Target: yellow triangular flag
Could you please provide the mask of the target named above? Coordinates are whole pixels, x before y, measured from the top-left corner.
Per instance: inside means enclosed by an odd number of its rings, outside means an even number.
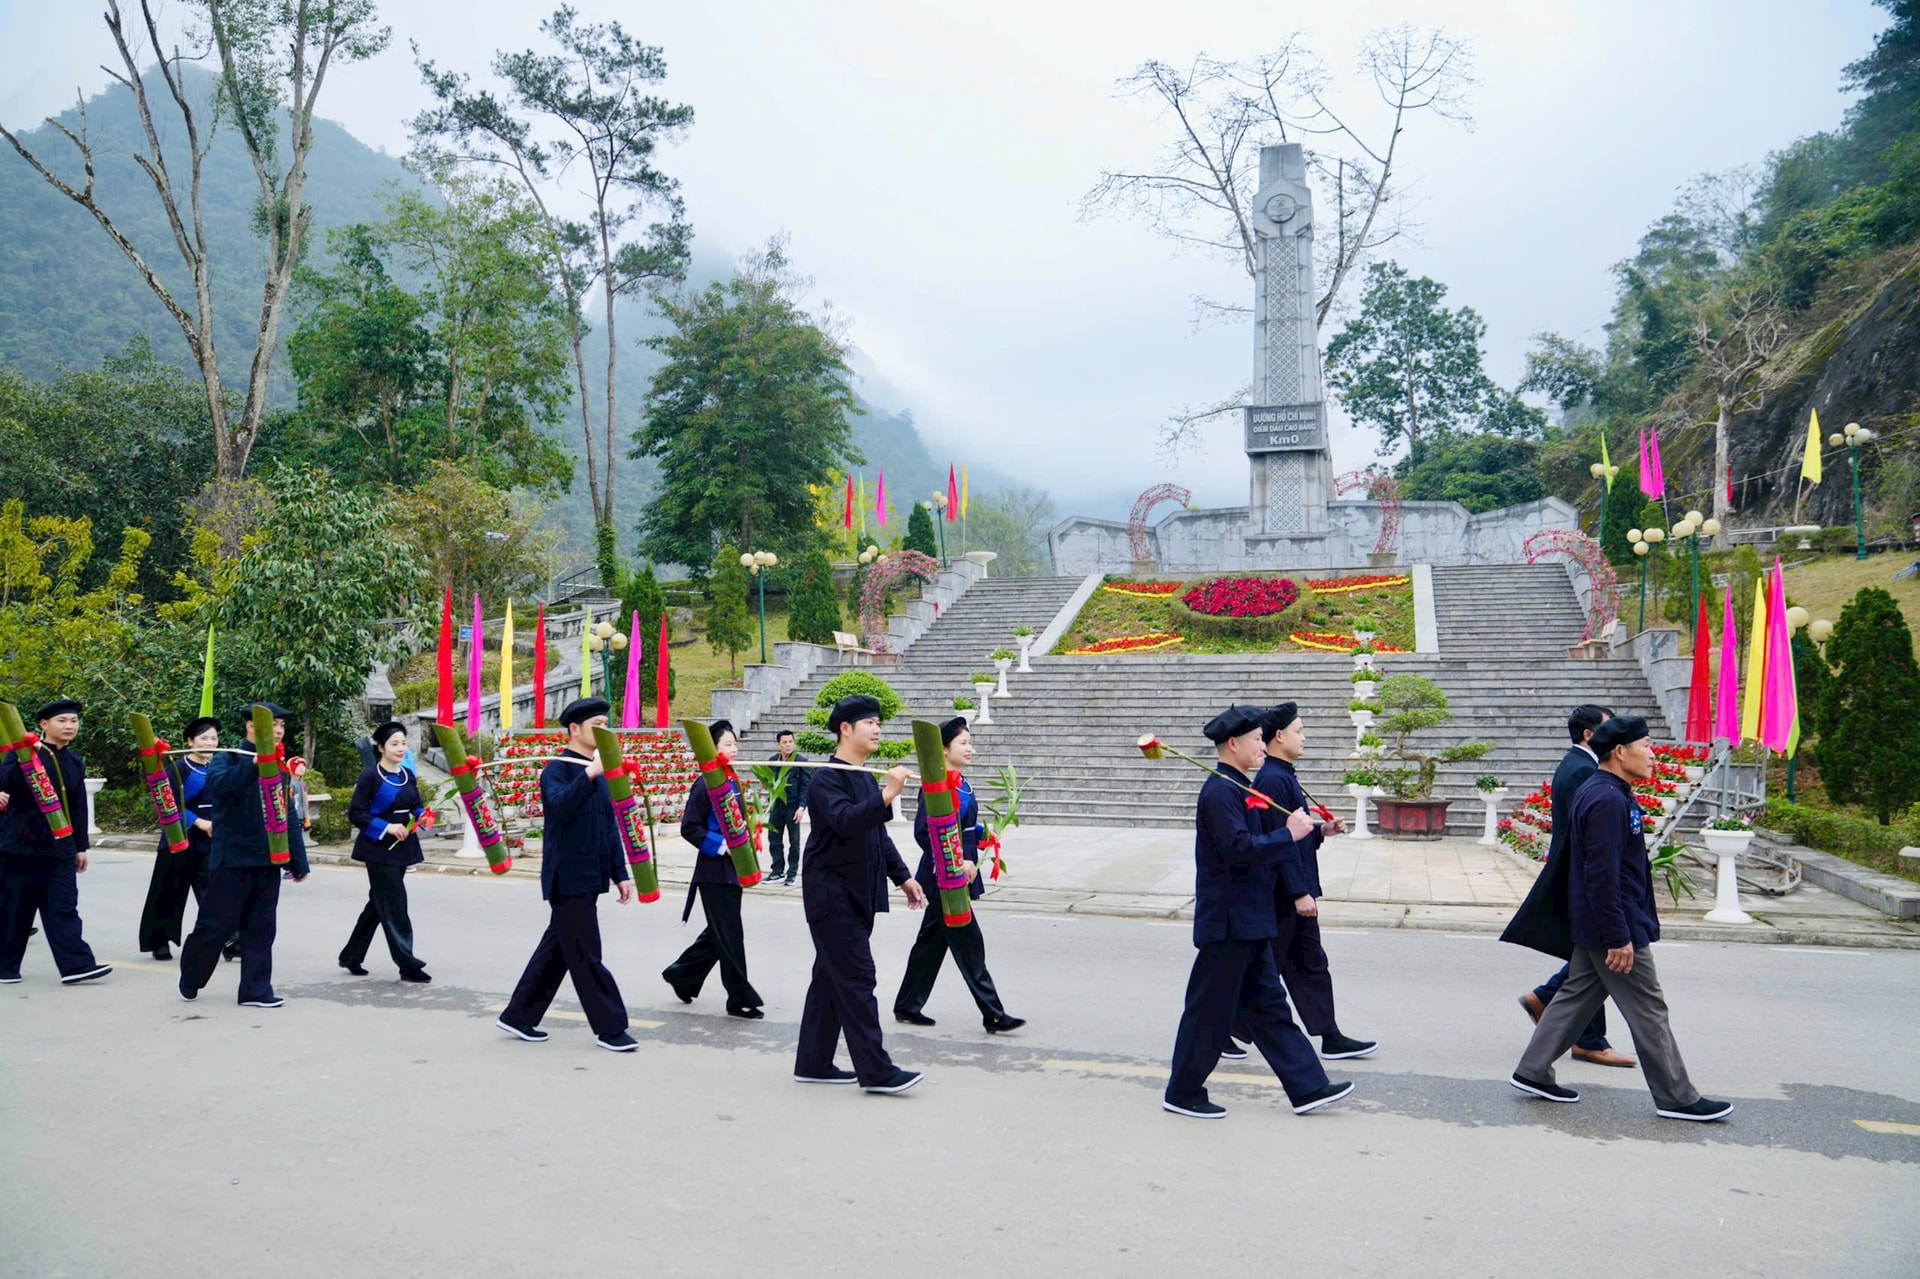
[[[1754,590],[1754,611],[1749,641],[1747,672],[1741,721],[1741,735],[1744,740],[1759,740],[1760,723],[1767,645],[1767,585],[1763,574],[1757,578]]]
[[[960,497],[959,514],[963,519],[967,516],[969,503],[968,479],[967,468],[963,465],[961,472]]]
[[[1606,435],[1603,428],[1600,437],[1600,443],[1602,474],[1606,487],[1610,492],[1614,479],[1614,475],[1609,456]]]
[[[1808,433],[1801,476],[1817,486],[1822,478],[1821,436],[1816,409],[1810,412]]]
[[[579,691],[579,697],[584,699],[592,696],[592,686],[590,644],[593,627],[591,609],[583,609],[581,654],[581,673]]]
[[[504,732],[513,729],[513,671],[514,639],[512,603],[509,597],[506,608],[501,645],[499,684],[500,701],[499,712],[500,730]]]

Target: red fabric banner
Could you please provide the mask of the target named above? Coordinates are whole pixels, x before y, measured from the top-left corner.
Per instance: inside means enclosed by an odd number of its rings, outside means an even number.
[[[546,727],[545,673],[547,668],[546,639],[544,624],[544,606],[539,607],[536,628],[533,660],[534,666],[532,682],[534,699],[533,714],[533,727],[537,729]]]
[[[668,619],[664,611],[661,620],[657,652],[656,695],[656,728],[668,728],[670,723],[669,713]]]
[[[956,473],[954,467],[950,463],[949,474],[949,483],[947,492],[948,502],[945,511],[945,517],[948,522],[953,522],[958,519],[959,501],[959,494]]]
[[[452,594],[450,584],[445,591],[438,641],[436,673],[438,685],[437,690],[436,719],[439,724],[450,725],[454,723],[453,643],[452,628]]]
[[[1693,642],[1693,653],[1685,739],[1689,743],[1711,743],[1714,735],[1714,710],[1711,686],[1710,664],[1712,641],[1706,596],[1704,591],[1699,598]]]

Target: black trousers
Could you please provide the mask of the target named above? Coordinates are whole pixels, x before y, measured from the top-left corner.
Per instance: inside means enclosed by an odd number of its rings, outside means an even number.
[[[277,931],[277,905],[280,893],[282,870],[281,866],[219,867],[210,870],[195,927],[183,943],[180,959],[182,989],[194,992],[204,988],[220,964],[222,949],[238,930],[241,970],[237,999],[241,1001],[272,999],[272,948]]]
[[[768,872],[768,880],[798,877],[803,844],[798,821],[793,811],[777,810],[770,815],[768,825],[770,868]],[[783,853],[783,844],[790,852],[790,861]]]
[[[20,971],[34,917],[37,913],[58,971],[62,977],[97,967],[95,956],[83,937],[82,921],[78,912],[77,865],[74,856],[36,856],[0,853],[0,975],[16,976]]]
[[[949,928],[938,905],[938,894],[930,894],[894,1005],[895,1015],[921,1012],[935,984],[944,958],[951,951],[957,968],[985,1021],[992,1023],[1007,1015],[985,964],[985,947],[977,913],[963,928]]]
[[[1300,916],[1289,907],[1279,915],[1279,931],[1271,945],[1277,971],[1287,989],[1305,1032],[1316,1037],[1339,1034],[1335,1013],[1329,961],[1322,943],[1319,918]],[[1245,1042],[1251,1039],[1250,1025],[1243,1016],[1236,1016],[1233,1031],[1235,1037]]]
[[[686,997],[697,997],[710,971],[718,964],[729,1008],[759,1008],[764,1002],[748,978],[741,913],[743,890],[738,884],[702,884],[695,886],[707,925],[697,938],[661,975],[676,991]]]
[[[150,953],[172,943],[182,942],[185,905],[190,893],[197,903],[204,903],[207,880],[207,849],[191,844],[178,854],[162,848],[157,852],[139,927],[139,948]]]
[[[882,1083],[897,1069],[884,1047],[875,995],[876,975],[870,944],[872,921],[849,910],[833,910],[807,922],[817,954],[803,1008],[795,1066],[796,1075],[822,1077],[832,1066],[838,1041],[843,1035],[860,1085]]]
[[[612,974],[602,963],[602,945],[597,919],[597,894],[556,895],[549,900],[550,920],[501,1018],[519,1027],[536,1027],[546,1013],[563,977],[569,976],[591,1027],[602,1038],[624,1033],[629,1027],[628,1013]]]
[[[359,965],[366,958],[376,929],[384,931],[389,952],[396,966],[403,972],[424,970],[425,964],[413,954],[413,936],[404,881],[406,866],[365,863],[369,884],[369,896],[339,957],[342,965]]]
[[[1231,940],[1205,943],[1198,948],[1188,984],[1184,1011],[1178,1027],[1166,1100],[1178,1104],[1206,1100],[1206,1081],[1215,1067],[1237,1011],[1245,1013],[1251,1038],[1280,1080],[1290,1099],[1295,1101],[1329,1082],[1311,1043],[1291,1018],[1286,993],[1274,964],[1270,940],[1255,941]]]

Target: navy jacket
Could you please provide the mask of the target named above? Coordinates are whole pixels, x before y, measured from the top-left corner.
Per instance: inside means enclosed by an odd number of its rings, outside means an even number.
[[[204,791],[211,803],[214,829],[210,842],[209,869],[272,867],[262,807],[255,744],[242,740],[235,753],[225,752],[215,754],[207,769]],[[288,803],[290,861],[287,866],[298,878],[309,874],[302,831]],[[281,785],[288,783],[283,769]]]
[[[1551,785],[1552,827],[1547,862],[1500,939],[1564,959],[1569,958],[1575,943],[1569,924],[1567,848],[1573,826],[1572,817],[1575,795],[1598,770],[1596,759],[1586,748],[1571,746],[1558,766]]]
[[[959,831],[965,858],[979,864],[979,843],[986,832],[980,823],[977,801],[969,783],[961,775],[958,791]],[[914,876],[928,895],[930,902],[936,898],[939,891],[932,854],[926,805],[923,797],[914,821],[914,839],[923,851]],[[977,899],[983,894],[985,876],[982,872],[968,886],[970,899]]]
[[[768,821],[777,824],[790,819],[797,810],[807,807],[807,797],[811,775],[815,770],[803,768],[789,768],[787,772],[787,792],[783,802],[772,804]],[[777,754],[766,762],[776,768],[786,764],[808,760],[804,754],[796,752],[791,760],[782,760]]]
[[[1317,852],[1325,838],[1317,827],[1303,839],[1295,841],[1286,830],[1286,817],[1275,808],[1251,811],[1250,818],[1256,833],[1272,835],[1293,845],[1291,855],[1279,864],[1276,879],[1276,908],[1291,912],[1293,900],[1305,894],[1319,899],[1323,894],[1318,873]],[[1254,782],[1254,787],[1287,809],[1311,808],[1292,764],[1268,755]]]
[[[545,819],[541,875],[543,899],[566,895],[597,895],[606,892],[611,884],[631,878],[613,812],[609,788],[604,776],[589,778],[583,765],[564,761],[568,758],[585,761],[586,757],[566,747],[561,751],[562,759],[547,763],[541,774],[541,790]]]
[[[1627,783],[1613,774],[1597,770],[1573,798],[1567,859],[1569,921],[1574,942],[1588,950],[1604,950],[1626,945],[1643,946],[1660,938],[1651,871],[1641,827],[1641,812]]]
[[[738,884],[738,877],[732,857],[727,849],[717,813],[704,781],[697,777],[692,784],[680,826],[681,837],[699,850],[690,883],[695,884]]]
[[[1222,763],[1217,774],[1203,784],[1196,803],[1196,886],[1194,941],[1196,946],[1223,941],[1254,941],[1274,938],[1278,932],[1275,908],[1275,881],[1281,864],[1296,857],[1296,842],[1283,834],[1280,838],[1254,831],[1244,793],[1235,783],[1246,784],[1246,776]]]
[[[847,767],[818,770],[809,787],[810,828],[803,855],[803,901],[807,920],[817,921],[838,913],[850,914],[870,925],[875,914],[889,911],[887,884],[902,885],[909,879],[907,869],[885,826],[894,811],[883,799],[878,778],[866,770]]]
[[[1570,747],[1555,771],[1550,792],[1553,820],[1548,855],[1549,862],[1566,847],[1571,827],[1570,821],[1562,821],[1562,815],[1571,815],[1575,796],[1588,779],[1599,770],[1595,756],[1583,746],[1575,745]]]
[[[200,818],[212,822],[213,806],[205,788],[206,766],[196,764],[183,756],[167,762],[166,766],[181,813],[181,820],[189,845],[182,855],[205,857],[210,849],[211,836],[193,824]],[[160,854],[170,855],[164,832],[159,838],[157,849]]]
[[[389,826],[402,830],[425,810],[414,771],[401,765],[399,782],[384,772],[378,764],[363,771],[353,790],[348,809],[348,819],[358,832],[350,856],[370,864],[409,866],[423,862],[424,856],[417,832],[397,841],[390,837]]]
[[[72,840],[56,847],[50,824],[35,800],[24,768],[10,750],[0,761],[0,789],[10,797],[7,809],[0,813],[0,853],[25,856],[68,857],[91,848],[87,834],[88,812],[84,761],[70,749],[55,750],[43,744],[35,749],[58,795],[62,793],[67,815],[73,830]]]

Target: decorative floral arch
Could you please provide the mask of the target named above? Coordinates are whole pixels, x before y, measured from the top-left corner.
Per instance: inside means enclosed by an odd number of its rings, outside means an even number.
[[[1593,588],[1583,640],[1593,638],[1619,617],[1618,583],[1613,568],[1596,540],[1588,535],[1574,530],[1550,529],[1528,536],[1522,548],[1530,565],[1551,554],[1565,554],[1579,564],[1588,576]]]
[[[933,558],[919,551],[901,550],[887,554],[872,564],[865,578],[861,602],[861,618],[867,646],[877,652],[889,651],[885,602],[890,592],[901,582],[909,577],[930,582],[939,571],[939,563]]]
[[[1397,483],[1389,474],[1374,468],[1347,472],[1335,480],[1336,494],[1343,495],[1355,489],[1363,489],[1369,498],[1380,506],[1382,514],[1380,531],[1374,550],[1377,554],[1397,551],[1400,525],[1400,508],[1397,493]]]
[[[1128,525],[1131,558],[1137,562],[1152,559],[1152,547],[1148,539],[1147,518],[1154,507],[1165,501],[1176,501],[1184,507],[1191,501],[1191,492],[1178,484],[1166,483],[1151,487],[1139,495],[1131,511]]]

